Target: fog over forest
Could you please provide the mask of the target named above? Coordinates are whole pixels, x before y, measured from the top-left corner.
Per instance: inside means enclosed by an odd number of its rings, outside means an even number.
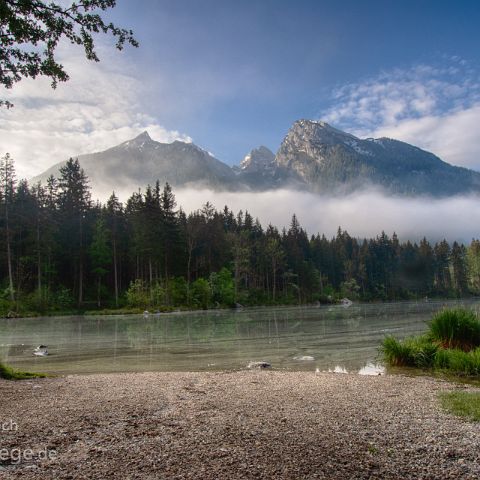
[[[328,238],[336,233],[339,226],[353,237],[374,237],[384,231],[391,236],[395,231],[400,239],[416,241],[426,236],[431,242],[446,239],[451,242],[456,241],[467,243],[480,236],[480,198],[476,196],[464,196],[444,198],[418,197],[393,197],[378,190],[367,190],[346,195],[332,197],[291,190],[276,190],[264,192],[217,192],[205,189],[173,189],[178,206],[183,208],[187,213],[199,209],[208,201],[220,211],[226,205],[235,212],[247,210],[252,216],[259,219],[264,228],[270,223],[280,228],[289,225],[292,215],[296,214],[301,224],[309,234],[324,233]],[[117,192],[124,203],[134,190]],[[104,201],[109,194],[103,193],[99,196]]]

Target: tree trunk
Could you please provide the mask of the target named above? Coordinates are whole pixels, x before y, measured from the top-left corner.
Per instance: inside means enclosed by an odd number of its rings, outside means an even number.
[[[193,250],[193,246],[192,242],[189,242],[188,256],[187,267],[187,302],[189,306],[190,304],[190,292],[191,272],[191,263]]]
[[[273,278],[272,293],[273,300],[275,303],[276,297],[276,265],[274,261],[272,267]]]
[[[8,201],[5,197],[5,218],[6,232],[7,254],[8,269],[9,277],[9,281],[10,299],[13,303],[15,300],[14,290],[13,283],[12,260],[10,240],[9,218],[8,213]]]
[[[37,243],[37,274],[38,278],[37,283],[38,287],[38,291],[40,298],[43,298],[42,290],[41,265],[41,261],[40,240],[40,220],[38,216],[37,219],[37,239],[36,237]]]
[[[116,241],[115,237],[113,240],[113,250],[114,270],[114,279],[115,299],[115,304],[118,309],[118,295],[119,297],[118,290],[118,279],[117,262]]]
[[[79,279],[78,302],[79,308],[83,302],[83,230],[82,213],[80,213],[79,230]]]
[[[97,305],[100,309],[101,305],[100,295],[101,287],[101,278],[99,274],[98,278],[97,291]]]
[[[80,259],[79,266],[79,283],[78,302],[78,306],[82,306],[81,305],[83,302],[83,266],[82,259]]]

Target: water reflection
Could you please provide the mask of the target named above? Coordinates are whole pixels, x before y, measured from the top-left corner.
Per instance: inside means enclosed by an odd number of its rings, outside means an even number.
[[[266,361],[275,369],[348,372],[379,374],[377,349],[382,338],[388,333],[403,337],[421,332],[433,312],[441,308],[446,302],[408,302],[376,305],[353,305],[349,308],[333,307],[259,308],[239,311],[224,311],[101,317],[52,317],[32,319],[0,319],[0,358],[19,368],[58,373],[85,373],[131,371],[220,370],[243,369],[250,361]],[[50,356],[42,358],[33,357],[33,349],[40,344],[48,345]],[[475,308],[479,308],[477,302],[468,302]]]

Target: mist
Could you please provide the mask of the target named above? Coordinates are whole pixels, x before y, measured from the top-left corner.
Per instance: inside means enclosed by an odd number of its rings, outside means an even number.
[[[432,242],[444,239],[468,243],[474,238],[480,237],[480,196],[463,196],[444,198],[418,197],[414,198],[392,197],[380,191],[368,190],[341,196],[327,196],[285,189],[262,192],[218,192],[206,189],[174,188],[178,208],[182,208],[187,213],[200,209],[206,202],[210,202],[218,210],[222,210],[226,204],[236,214],[240,210],[249,212],[254,218],[258,218],[264,228],[270,223],[281,229],[290,225],[292,214],[296,214],[302,226],[310,235],[318,233],[331,237],[336,234],[338,227],[348,231],[351,236],[362,238],[374,237],[384,231],[390,236],[395,232],[402,241],[417,241],[425,236]],[[120,193],[121,200],[125,201],[133,190]]]

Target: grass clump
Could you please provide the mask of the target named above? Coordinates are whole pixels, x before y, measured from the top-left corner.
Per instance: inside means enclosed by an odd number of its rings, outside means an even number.
[[[470,420],[476,421],[480,421],[480,392],[448,392],[440,394],[440,398],[443,408],[452,413]]]
[[[459,349],[439,349],[435,357],[434,367],[440,370],[444,370],[457,375],[468,376],[480,376],[480,348],[478,348],[469,352],[465,352]]]
[[[427,337],[413,337],[400,341],[391,336],[389,336],[384,339],[381,347],[381,351],[387,364],[397,367],[410,367],[429,368],[433,366],[435,361],[435,356],[438,349],[437,345],[429,341]]]
[[[436,314],[429,324],[429,330],[425,335],[418,337],[411,337],[401,341],[389,336],[384,339],[380,349],[386,364],[396,367],[412,367],[426,369],[434,369],[460,376],[480,376],[480,322],[473,311],[462,309],[446,309]]]
[[[37,378],[44,378],[47,376],[44,374],[19,371],[8,366],[7,366],[0,362],[0,378],[11,380],[19,380]]]
[[[435,315],[429,325],[429,334],[433,340],[439,343],[443,348],[448,349],[453,348],[468,351],[480,346],[480,321],[473,311],[462,309],[445,309]]]
[[[409,367],[414,366],[412,349],[408,341],[401,342],[392,336],[387,336],[383,341],[380,349],[387,364],[396,367]]]

